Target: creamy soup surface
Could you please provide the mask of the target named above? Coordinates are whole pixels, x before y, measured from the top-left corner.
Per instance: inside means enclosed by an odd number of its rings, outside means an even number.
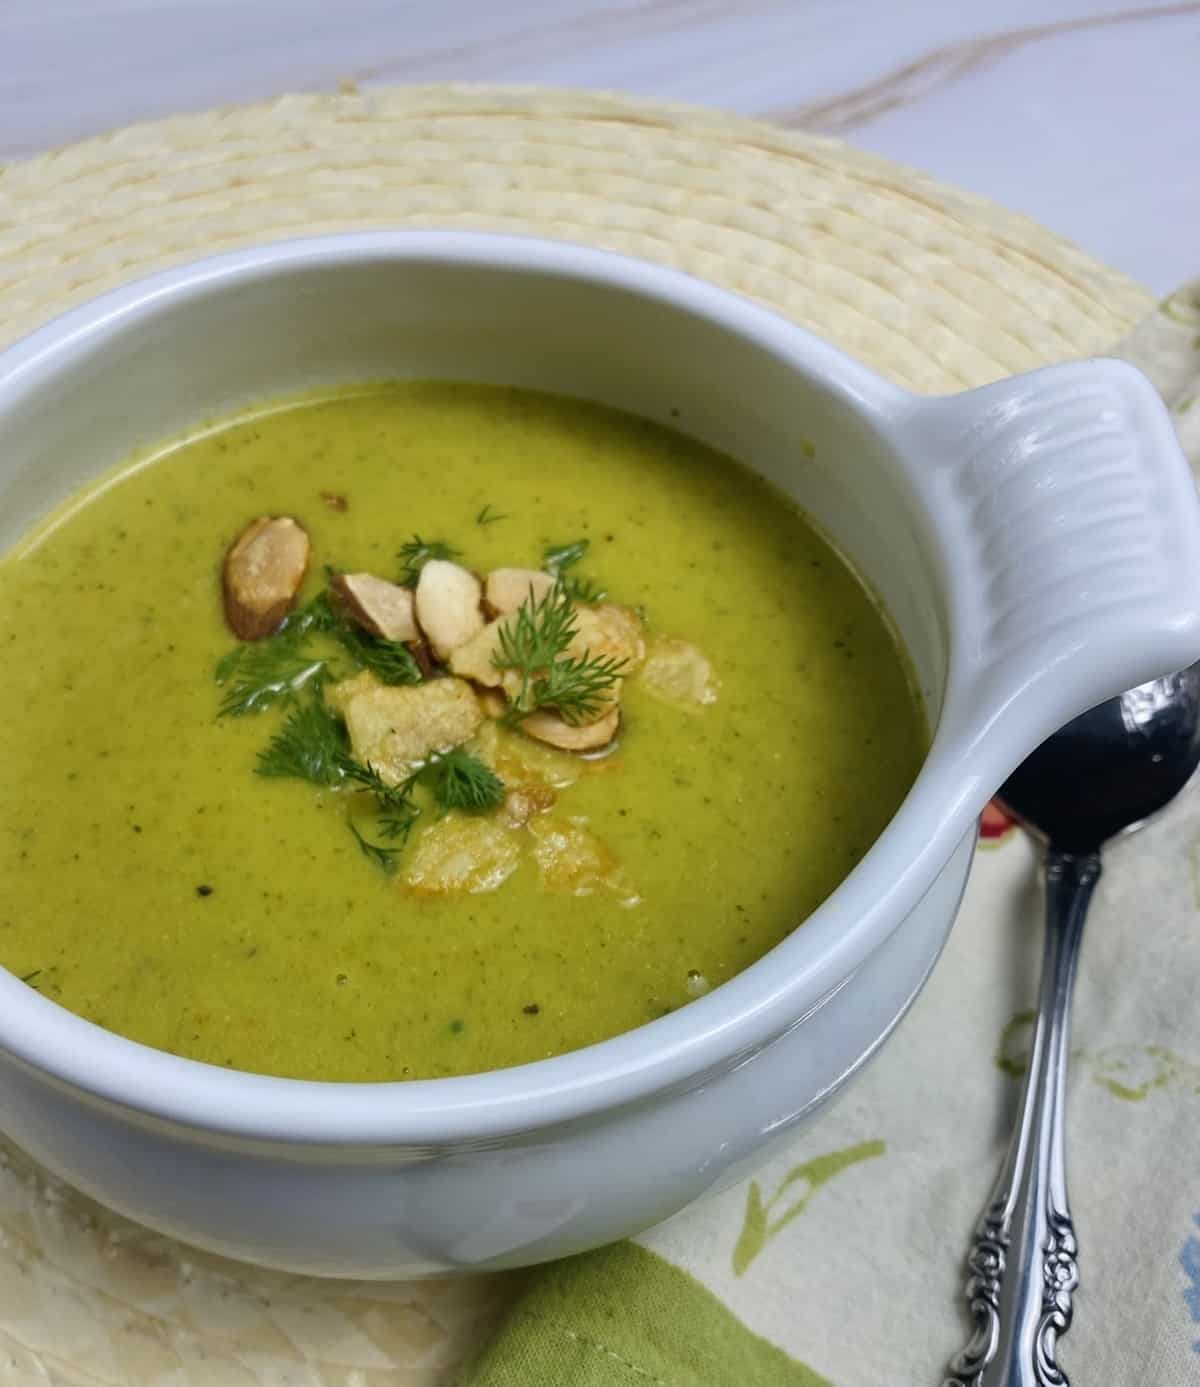
[[[928,740],[904,656],[870,594],[795,507],[740,465],[664,428],[581,402],[495,387],[404,383],[298,399],[220,424],[119,470],[46,521],[2,562],[3,716],[0,720],[0,962],[52,1000],[117,1033],[182,1056],[268,1074],[337,1081],[450,1076],[532,1061],[609,1037],[677,1008],[751,964],[803,921],[860,859],[910,788]],[[488,716],[466,746],[506,783],[547,787],[527,821],[437,806],[422,789],[407,842],[385,837],[353,788],[257,775],[260,755],[288,718],[288,702],[224,717],[214,667],[237,644],[221,610],[222,559],[247,522],[260,515],[295,517],[313,547],[300,604],[321,591],[330,569],[401,578],[399,550],[415,536],[451,545],[463,567],[481,575],[505,566],[546,567],[545,551],[588,541],[568,573],[637,617],[646,658],[624,668],[618,740],[593,760],[535,743],[516,725]],[[468,870],[460,889],[443,889],[425,861],[449,833],[477,834],[483,821],[501,870]],[[331,656],[329,687],[356,668]],[[674,685],[671,662],[681,649],[692,662]]]

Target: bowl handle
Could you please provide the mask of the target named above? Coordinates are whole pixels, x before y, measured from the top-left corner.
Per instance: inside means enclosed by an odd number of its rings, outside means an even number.
[[[937,741],[953,743],[995,787],[1033,747],[1073,716],[1124,690],[1200,659],[1200,501],[1165,406],[1146,377],[1123,361],[1095,360],[1052,367],[949,397],[912,399],[906,408],[905,441],[917,492],[945,540],[941,555],[949,599],[950,670]]]

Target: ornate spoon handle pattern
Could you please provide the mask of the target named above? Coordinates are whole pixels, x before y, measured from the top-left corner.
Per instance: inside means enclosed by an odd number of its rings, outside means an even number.
[[[1072,1295],[1078,1284],[1077,1244],[1067,1199],[1063,1134],[1071,992],[1086,911],[1100,872],[1099,853],[1072,854],[1049,851],[1046,857],[1046,924],[1041,991],[1030,1062],[1013,1136],[989,1204],[979,1222],[968,1258],[967,1302],[975,1327],[969,1343],[952,1361],[944,1387],[1070,1387],[1057,1359],[1058,1341],[1068,1331],[1072,1316]]]

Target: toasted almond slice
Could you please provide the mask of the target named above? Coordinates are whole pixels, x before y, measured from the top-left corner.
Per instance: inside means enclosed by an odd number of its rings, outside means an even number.
[[[532,738],[563,750],[578,752],[597,750],[608,745],[616,734],[619,724],[619,709],[614,706],[597,721],[574,727],[552,711],[540,710],[525,717],[520,724],[521,730]]]
[[[259,640],[273,633],[290,610],[302,584],[309,560],[310,544],[307,533],[292,517],[260,516],[250,523],[228,551],[223,566],[223,595],[226,620],[234,634],[244,640]]]
[[[638,677],[639,684],[656,698],[677,708],[693,710],[714,703],[719,696],[719,682],[706,656],[693,644],[674,637],[659,637],[652,642]]]
[[[421,832],[405,875],[405,883],[412,893],[421,896],[436,896],[483,893],[495,890],[517,869],[520,859],[520,841],[513,831],[493,819],[450,813]]]
[[[468,679],[485,688],[498,688],[502,683],[502,673],[493,662],[500,650],[499,633],[506,619],[500,618],[487,624],[470,639],[451,652],[448,663],[451,670],[457,676]]]
[[[400,785],[417,766],[433,754],[449,751],[472,737],[483,720],[475,694],[467,683],[454,678],[439,678],[414,686],[386,686],[362,674],[327,691],[327,701],[343,713],[355,760],[373,767],[386,784]]]
[[[445,661],[453,651],[473,638],[485,626],[480,610],[481,586],[474,574],[459,565],[446,560],[432,559],[421,569],[416,591],[415,606],[416,619],[438,658]]]
[[[419,633],[414,614],[414,598],[411,590],[367,573],[337,574],[331,582],[331,587],[346,613],[359,625],[372,634],[390,641],[404,641],[417,640]]]
[[[514,612],[530,598],[531,593],[535,602],[541,601],[554,586],[556,578],[542,571],[522,568],[500,568],[488,573],[485,583],[484,594],[487,605],[498,617]]]
[[[428,680],[434,678],[435,672],[433,654],[429,645],[422,635],[407,643],[411,653],[423,679]]]
[[[498,669],[495,660],[501,651],[500,632],[506,623],[512,624],[512,613],[489,623],[474,637],[451,653],[448,663],[452,672],[460,677],[469,679],[484,692],[502,692],[511,698],[516,698],[521,687],[521,675],[514,669]],[[488,715],[501,716],[507,704],[502,704],[498,712]]]

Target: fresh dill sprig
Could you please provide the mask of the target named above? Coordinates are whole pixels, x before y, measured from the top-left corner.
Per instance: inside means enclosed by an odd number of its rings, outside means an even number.
[[[542,681],[537,686],[538,705],[553,707],[566,722],[573,726],[592,720],[601,712],[606,702],[605,695],[621,675],[626,663],[613,657],[598,657],[586,652],[583,656],[561,658],[549,666]]]
[[[585,538],[568,544],[546,546],[543,551],[542,566],[553,575],[557,576],[580,561],[588,551],[591,542]]]
[[[606,589],[600,586],[593,580],[571,575],[567,575],[560,579],[566,592],[573,602],[596,603],[603,601],[608,594]]]
[[[411,539],[402,545],[397,555],[402,565],[399,581],[404,586],[414,587],[418,581],[421,570],[430,560],[452,560],[461,556],[461,552],[442,540],[426,540],[414,533]]]
[[[334,629],[335,636],[358,666],[368,670],[386,685],[409,685],[422,683],[422,672],[405,643],[374,636],[358,628],[343,624]]]
[[[342,724],[326,707],[318,689],[314,697],[292,708],[283,725],[259,755],[254,772],[268,778],[295,777],[324,788],[335,788],[346,779],[346,764],[349,759]]]
[[[491,661],[497,669],[516,671],[521,677],[520,689],[512,702],[512,712],[521,717],[539,707],[535,694],[535,681],[565,650],[576,632],[574,608],[559,584],[537,599],[532,592],[517,610],[514,619],[504,622],[497,630],[498,649]]]
[[[485,526],[508,518],[507,514],[497,512],[492,507],[490,503],[484,505],[475,517],[475,523],[481,526]]]
[[[397,847],[389,847],[369,841],[360,831],[352,819],[347,818],[346,824],[363,854],[383,870],[386,874],[391,875],[396,871],[401,848]]]
[[[275,638],[282,636],[299,639],[311,633],[326,632],[335,628],[340,620],[330,604],[328,589],[324,589],[306,604],[289,613],[275,634]],[[326,565],[326,574],[329,579],[336,575],[336,570]]]
[[[390,874],[395,871],[398,858],[421,812],[410,796],[417,778],[416,774],[398,786],[388,785],[373,767],[355,761],[347,748],[345,733],[339,720],[328,710],[318,696],[292,709],[281,729],[259,756],[255,772],[266,777],[295,777],[325,788],[348,787],[369,793],[375,801],[377,832],[394,847],[374,842],[365,837],[348,815],[346,822],[363,853]]]
[[[389,785],[372,765],[359,763],[347,752],[342,758],[340,769],[343,779],[354,787],[373,795],[381,812],[402,815],[412,809],[417,812],[411,802],[411,792],[419,777],[420,772],[414,773],[398,785]]]
[[[260,641],[240,643],[220,659],[214,669],[214,678],[224,689],[218,712],[218,716],[240,716],[261,710],[279,701],[289,701],[307,685],[324,677],[328,662],[307,650],[304,643],[310,633],[327,632],[335,627],[337,621],[324,590],[308,603],[288,615],[274,634]]]
[[[310,683],[317,687],[330,675],[330,658],[311,653],[307,637],[316,634],[332,636],[347,651],[357,667],[370,670],[381,682],[391,685],[421,683],[422,673],[406,644],[377,638],[345,621],[331,606],[327,590],[320,593],[312,601],[291,613],[272,636],[260,641],[242,643],[230,650],[215,666],[214,677],[224,689],[217,715],[238,717],[282,701],[290,701]]]
[[[543,551],[542,567],[556,578],[569,598],[574,602],[595,603],[603,600],[607,595],[607,591],[592,580],[571,574],[567,571],[580,561],[588,552],[590,541],[585,538],[569,544],[545,547]]]
[[[225,655],[215,667],[214,678],[224,689],[218,711],[219,716],[240,716],[263,709],[278,701],[291,699],[309,683],[323,674],[327,663],[324,659],[312,657],[292,636],[276,636],[261,641],[239,645]]]
[[[491,660],[496,669],[517,671],[522,683],[510,705],[508,720],[515,723],[537,709],[552,707],[572,726],[595,717],[603,706],[605,693],[617,682],[626,663],[611,657],[594,656],[587,650],[581,656],[565,657],[565,652],[577,633],[575,608],[561,580],[538,600],[531,593],[512,619],[498,627],[498,650]]]
[[[502,804],[506,793],[503,781],[479,758],[460,747],[432,758],[420,774],[422,782],[429,787],[436,803],[444,810],[458,809],[470,812],[479,812],[492,809]]]
[[[346,781],[356,788],[374,796],[378,817],[375,825],[381,836],[397,846],[387,847],[366,840],[349,818],[348,823],[362,851],[390,873],[395,870],[397,859],[422,811],[410,797],[419,773],[413,775],[397,786],[388,785],[371,764],[363,765],[347,755],[342,760],[342,772]]]
[[[421,812],[419,808],[410,802],[406,802],[395,810],[381,815],[378,820],[379,830],[384,838],[399,841],[401,847],[405,844]]]

